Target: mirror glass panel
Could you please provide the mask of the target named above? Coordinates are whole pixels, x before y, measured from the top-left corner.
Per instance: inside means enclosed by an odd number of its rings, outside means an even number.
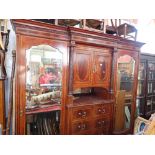
[[[133,94],[134,80],[135,62],[135,61],[131,56],[127,55],[122,55],[124,56],[119,57],[117,65],[117,92],[116,109],[116,115],[115,120],[116,118],[115,125],[115,131],[122,131],[128,129],[126,128],[130,128],[131,112],[131,105],[133,101]]]
[[[61,104],[61,98],[62,78],[62,53],[58,50],[48,45],[40,45],[38,46],[34,46],[28,50],[26,52],[26,61],[27,59],[26,68],[27,70],[26,75],[26,108],[28,109],[37,108],[41,108],[51,106],[55,104]]]

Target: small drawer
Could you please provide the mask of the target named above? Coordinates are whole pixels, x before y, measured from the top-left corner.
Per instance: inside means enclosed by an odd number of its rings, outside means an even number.
[[[107,128],[109,128],[110,124],[110,119],[108,118],[99,118],[101,119],[96,119],[94,122],[94,127],[98,129],[105,128],[109,127]]]
[[[96,105],[94,109],[95,109],[95,115],[99,115],[97,116],[102,115],[107,115],[111,113],[111,106],[109,105]]]
[[[87,131],[88,135],[90,130],[91,132],[92,126],[92,122],[86,121],[82,121],[84,122],[77,122],[72,124],[72,133],[74,134],[87,133],[84,131]]]
[[[73,112],[73,121],[76,120],[87,119],[91,117],[92,117],[92,108],[91,107],[89,108],[85,108],[79,107],[81,108],[74,108],[72,114]]]

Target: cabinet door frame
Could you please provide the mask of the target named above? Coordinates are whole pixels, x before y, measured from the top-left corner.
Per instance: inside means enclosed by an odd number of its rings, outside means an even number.
[[[113,60],[115,65],[114,68],[114,83],[113,87],[115,96],[116,96],[117,90],[117,66],[118,60],[121,56],[128,55],[132,57],[135,61],[134,79],[133,94],[133,101],[131,106],[130,127],[126,129],[126,127],[124,131],[120,131],[120,134],[124,134],[131,133],[132,135],[133,131],[134,125],[135,116],[136,102],[137,90],[138,80],[138,76],[139,60],[140,55],[139,51],[130,50],[122,49],[117,49],[116,53],[114,55],[114,60]],[[114,113],[114,118],[115,116],[115,111]],[[114,122],[115,124],[115,121]]]
[[[16,96],[15,100],[16,106],[16,127],[15,125],[16,130],[16,134],[24,135],[26,133],[25,129],[26,119],[25,109],[26,101],[26,50],[32,48],[30,47],[35,46],[43,44],[48,45],[52,47],[57,49],[63,53],[62,82],[62,97],[61,108],[60,129],[60,133],[63,134],[65,133],[65,104],[66,96],[68,89],[66,86],[67,86],[67,74],[68,56],[68,52],[67,48],[68,46],[67,42],[48,39],[39,37],[29,36],[17,34],[17,47],[16,66],[15,85],[15,92]]]
[[[84,48],[82,45],[81,47],[77,47],[77,49],[75,46],[73,57],[73,64],[74,62],[73,67],[73,89],[85,87],[90,87],[88,86],[92,85],[92,69],[91,67],[93,62],[92,59],[92,52],[84,46]],[[88,70],[88,71],[85,76],[87,76],[85,77],[89,79],[85,81],[80,81],[80,77],[78,77],[78,66],[76,62],[77,62],[77,54],[82,54],[87,55],[89,56],[88,67],[87,66]]]
[[[107,49],[105,48],[101,48],[101,49],[97,51],[93,51],[93,56],[94,60],[93,65],[94,65],[96,70],[95,71],[93,74],[93,86],[98,86],[103,87],[103,86],[108,89],[109,89],[110,85],[111,68],[112,60],[112,56],[111,51],[108,47]],[[101,82],[98,76],[97,71],[99,71],[99,68],[95,67],[97,66],[96,58],[97,56],[101,56],[105,57],[105,75],[104,80],[103,78]]]
[[[137,98],[137,99],[142,100],[144,100],[143,103],[139,103],[142,104],[143,104],[141,108],[142,109],[142,113],[140,113],[143,118],[145,116],[145,112],[146,98],[146,90],[147,92],[146,85],[147,80],[146,82],[147,70],[147,61],[145,59],[141,59],[139,64],[139,66],[141,62],[142,63],[145,65],[144,72],[145,76],[144,74],[143,88],[142,87],[143,91],[143,94],[142,94],[140,99],[138,95]],[[138,81],[139,83],[139,78]],[[138,83],[137,86],[138,88]]]

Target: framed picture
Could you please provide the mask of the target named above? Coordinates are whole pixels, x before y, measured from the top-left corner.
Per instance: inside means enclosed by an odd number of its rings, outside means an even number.
[[[141,117],[137,117],[135,121],[134,130],[134,134],[137,135],[138,134],[139,135],[144,133],[144,131],[145,127],[149,125],[150,123],[150,121],[145,119]]]

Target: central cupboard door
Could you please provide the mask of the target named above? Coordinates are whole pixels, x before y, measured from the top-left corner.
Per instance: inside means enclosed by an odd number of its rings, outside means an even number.
[[[105,49],[104,50],[98,51],[93,52],[93,57],[94,61],[93,66],[94,66],[93,75],[93,86],[103,86],[107,88],[108,88],[110,81],[111,65],[111,53],[110,55],[109,50]]]
[[[73,85],[74,89],[78,88],[87,87],[98,87],[96,86],[108,88],[110,83],[111,64],[111,50],[108,48],[97,48],[89,46],[77,46],[74,51],[73,58],[73,71],[74,69],[73,78]]]
[[[84,87],[88,87],[92,82],[92,70],[91,72],[92,68],[92,52],[85,50],[77,49],[74,53],[74,63],[73,61],[74,67],[74,86],[77,87],[81,86]]]

